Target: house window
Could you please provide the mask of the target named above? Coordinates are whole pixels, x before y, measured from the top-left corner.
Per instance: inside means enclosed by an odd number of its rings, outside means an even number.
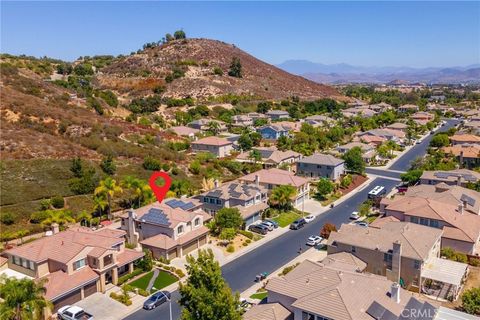
[[[392,261],[392,255],[389,251],[389,253],[384,253],[384,261],[388,263],[391,263]]]
[[[431,219],[429,225],[431,226],[429,227],[439,228],[439,224],[438,220],[435,220]]]
[[[414,260],[414,268],[417,270],[419,270],[421,265],[421,262],[418,260]]]
[[[203,202],[206,203],[208,202],[208,198],[206,197],[204,197]]]
[[[16,265],[21,265],[21,261],[20,261],[21,259],[17,256],[13,256],[13,263]]]
[[[211,204],[215,204],[215,199],[211,198],[210,197],[209,201]]]
[[[29,269],[34,270],[35,270],[35,265],[33,261],[29,261]]]
[[[305,312],[302,312],[302,320],[315,320],[315,315]]]
[[[428,219],[422,218],[420,218],[420,224],[423,225],[428,226]]]
[[[220,199],[216,199],[216,203],[217,205],[221,205],[221,200]]]
[[[417,224],[418,224],[418,217],[410,217],[410,222]]]
[[[24,268],[28,268],[29,266],[29,261],[25,259],[22,259],[22,265]]]
[[[194,225],[197,226],[201,225],[200,224],[200,218],[196,218],[194,221]]]
[[[178,234],[182,234],[184,230],[183,231],[183,226],[178,226],[177,231]]]
[[[73,263],[73,269],[76,270],[80,269],[81,268],[85,267],[86,263],[86,259],[85,258],[83,259],[78,260]]]
[[[351,247],[351,252],[354,253],[356,252],[356,247],[354,246]]]

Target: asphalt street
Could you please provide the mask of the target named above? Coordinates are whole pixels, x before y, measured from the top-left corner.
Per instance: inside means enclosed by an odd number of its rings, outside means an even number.
[[[299,230],[290,231],[281,236],[270,241],[223,266],[221,272],[233,291],[242,292],[252,285],[257,274],[264,272],[270,273],[291,261],[298,253],[299,248],[306,249],[305,240],[311,235],[317,235],[324,224],[329,222],[339,226],[343,223],[348,222],[350,213],[357,210],[360,204],[367,199],[368,192],[377,185],[383,185],[389,191],[399,182],[388,178],[377,177],[368,185],[345,201],[319,216],[315,220]],[[402,156],[390,169],[398,171],[406,171],[410,166],[410,162],[418,157],[423,156],[433,135],[431,135],[415,146]],[[169,309],[167,303],[151,311],[139,310],[124,319],[130,320],[159,319],[169,319]],[[173,319],[179,319],[181,310],[177,302],[179,298],[178,290],[172,293],[172,309]],[[386,170],[370,169],[370,173],[389,177],[398,178],[400,174]],[[449,120],[447,124],[438,130],[444,131],[456,124],[456,120]]]

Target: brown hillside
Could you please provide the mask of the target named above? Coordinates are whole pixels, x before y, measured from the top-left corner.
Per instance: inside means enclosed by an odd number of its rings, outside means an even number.
[[[236,95],[249,96],[253,99],[284,99],[295,95],[302,99],[333,98],[339,100],[346,99],[332,87],[316,83],[296,75],[290,74],[274,66],[259,60],[233,45],[218,41],[205,39],[189,39],[172,41],[157,47],[144,50],[139,53],[118,60],[102,70],[102,74],[96,76],[100,86],[120,91],[140,94],[155,87],[164,85],[166,89],[164,97],[181,98],[188,96],[202,100],[216,96],[231,94]],[[233,57],[239,58],[242,66],[242,78],[236,78],[227,75]],[[172,72],[175,68],[185,70],[185,76],[174,80],[170,83],[165,83],[165,77]],[[222,69],[224,75],[214,75],[212,70],[216,67]]]

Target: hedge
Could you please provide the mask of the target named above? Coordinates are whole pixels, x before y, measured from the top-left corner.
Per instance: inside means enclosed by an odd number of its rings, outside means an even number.
[[[126,282],[127,281],[143,273],[144,271],[141,269],[135,269],[133,272],[122,276],[118,278],[118,282],[117,285],[119,286]]]

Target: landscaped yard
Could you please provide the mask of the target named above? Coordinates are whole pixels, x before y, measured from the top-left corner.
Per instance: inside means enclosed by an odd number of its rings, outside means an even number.
[[[152,290],[152,292],[164,288],[169,285],[178,281],[178,278],[169,273],[164,271],[160,271],[157,278],[155,280],[153,286],[156,290]],[[146,290],[149,283],[155,271],[151,271],[143,276],[129,283],[128,285],[141,289]]]
[[[286,211],[288,212],[283,212],[278,216],[272,219],[278,223],[280,227],[285,227],[291,224],[292,222],[301,217],[302,216],[294,211]]]
[[[257,299],[262,300],[267,297],[268,293],[267,291],[262,291],[264,292],[258,292],[254,294],[253,294],[249,297],[252,299]]]

